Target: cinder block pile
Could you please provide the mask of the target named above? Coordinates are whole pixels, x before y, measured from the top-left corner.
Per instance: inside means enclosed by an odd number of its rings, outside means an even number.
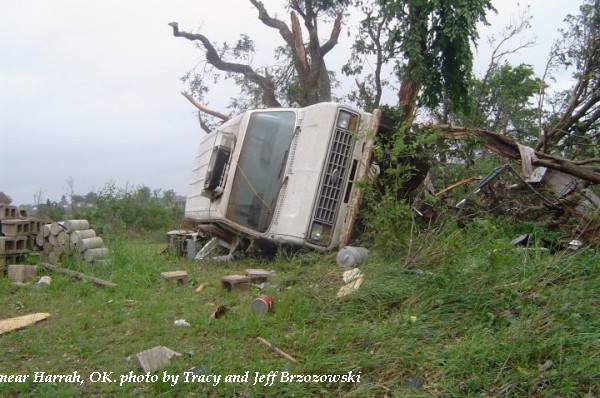
[[[97,236],[95,230],[91,229],[88,220],[68,220],[41,225],[41,231],[36,235],[35,244],[42,254],[42,261],[52,264],[57,264],[63,254],[77,254],[82,256],[86,261],[96,264],[102,264],[107,262],[108,250],[104,245],[102,238]]]
[[[33,218],[28,218],[25,209],[20,208],[6,203],[0,203],[0,270],[4,270],[5,266],[9,264],[22,262],[28,250],[34,249],[35,237],[40,229],[44,221]]]

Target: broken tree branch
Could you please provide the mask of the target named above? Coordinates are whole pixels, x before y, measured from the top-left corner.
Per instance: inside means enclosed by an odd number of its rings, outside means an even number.
[[[329,40],[321,46],[320,51],[321,56],[325,56],[338,42],[338,39],[341,32],[342,13],[337,13],[333,28],[332,29]]]
[[[293,48],[297,58],[300,66],[304,72],[309,72],[310,68],[304,45],[300,23],[295,13],[292,12],[291,14],[293,41]]]
[[[257,0],[249,0],[259,12],[258,18],[267,26],[278,30],[283,39],[284,39],[290,48],[293,48],[293,41],[294,43],[293,35],[288,26],[282,21],[278,19],[274,18],[270,16],[265,8],[263,3]]]
[[[464,139],[470,136],[475,136],[483,139],[483,144],[486,148],[495,153],[513,160],[517,162],[521,162],[521,158],[517,143],[509,138],[502,135],[481,129],[446,125],[429,125],[424,128],[437,130],[443,132],[446,139]],[[588,166],[582,164],[583,160],[578,162],[537,151],[534,151],[537,159],[532,162],[533,165],[545,167],[566,173],[573,176],[595,183],[600,183],[600,167]]]
[[[434,194],[434,196],[439,196],[443,194],[448,191],[453,189],[471,182],[472,181],[480,179],[481,178],[476,176],[472,176],[467,178],[466,178],[454,183],[447,187]]]
[[[73,277],[77,279],[88,281],[100,286],[109,287],[113,288],[117,286],[115,283],[98,278],[87,275],[76,271],[71,270],[58,266],[46,263],[40,263],[39,266],[53,271]]]
[[[297,360],[290,355],[263,338],[259,337],[255,338],[264,346],[270,349],[279,355],[288,360],[292,362],[297,362]]]
[[[214,116],[224,121],[230,120],[229,116],[228,116],[217,111],[211,109],[199,102],[190,94],[185,91],[182,91],[181,94],[191,103],[198,109],[203,112],[212,116]]]
[[[241,74],[261,88],[263,92],[262,100],[265,106],[270,107],[281,107],[281,103],[276,99],[274,83],[268,78],[259,74],[249,65],[229,62],[224,61],[221,57],[218,52],[207,37],[201,34],[196,34],[180,31],[177,22],[172,22],[167,25],[172,27],[174,36],[186,38],[191,41],[200,41],[203,45],[206,51],[206,61],[219,70],[225,72],[229,72]]]

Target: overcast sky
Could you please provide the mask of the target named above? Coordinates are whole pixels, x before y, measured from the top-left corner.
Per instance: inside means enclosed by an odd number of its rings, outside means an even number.
[[[77,195],[97,191],[109,181],[114,181],[118,187],[145,185],[153,189],[172,189],[185,196],[197,143],[203,133],[199,128],[193,107],[178,93],[185,88],[179,77],[202,61],[201,54],[188,40],[173,37],[168,22],[177,21],[182,30],[198,30],[216,41],[234,41],[241,33],[247,33],[259,43],[273,47],[278,36],[258,21],[256,12],[248,0],[230,0],[219,2],[195,0],[22,0],[16,1],[0,0],[0,55],[0,190],[11,196],[14,204],[33,203],[35,194],[42,191],[44,199],[58,200],[67,190],[67,180],[72,178]],[[515,61],[536,65],[540,74],[549,48],[566,14],[577,13],[579,2],[559,0],[530,0],[533,25],[528,37],[537,36],[538,45],[518,55]],[[501,30],[516,11],[517,2],[495,0],[498,16],[489,15],[492,26],[483,33],[475,72],[480,73],[489,61],[485,35]],[[329,59],[342,60],[351,40],[343,33],[339,45]],[[211,106],[224,106],[230,94],[221,88],[210,95]],[[262,0],[269,11],[283,2],[275,0]]]

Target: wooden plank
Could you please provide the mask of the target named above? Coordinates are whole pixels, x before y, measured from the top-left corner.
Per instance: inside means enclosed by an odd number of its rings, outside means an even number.
[[[14,330],[20,329],[34,324],[47,318],[51,315],[48,313],[35,313],[31,314],[7,319],[3,320],[0,320],[0,335],[8,332]]]

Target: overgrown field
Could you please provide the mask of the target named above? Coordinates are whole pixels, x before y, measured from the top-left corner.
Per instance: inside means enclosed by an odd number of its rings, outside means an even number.
[[[118,284],[113,290],[48,272],[54,282],[46,289],[14,286],[6,279],[0,279],[0,319],[38,312],[50,312],[50,318],[30,327],[0,335],[0,375],[31,374],[27,383],[0,383],[0,395],[25,397],[118,396],[209,396],[238,397],[319,396],[368,397],[396,396],[475,397],[529,396],[552,397],[600,397],[600,253],[593,248],[554,252],[541,246],[540,232],[530,226],[515,227],[484,219],[462,229],[448,228],[415,236],[410,247],[398,246],[396,251],[372,250],[361,269],[365,281],[356,292],[344,299],[336,299],[343,270],[335,265],[335,253],[281,252],[274,260],[249,259],[225,263],[195,262],[160,253],[167,244],[107,235],[105,240],[112,253],[113,266],[99,270],[75,261],[66,261],[64,265]],[[120,375],[141,374],[134,354],[156,346],[164,346],[183,354],[157,373],[158,382],[120,382]],[[266,291],[253,287],[247,292],[226,292],[220,285],[221,276],[243,272],[245,268],[264,268],[275,272]],[[305,375],[361,375],[354,383],[301,383],[281,381],[282,372]],[[76,370],[85,379],[84,383],[32,383],[33,373],[71,374]],[[274,300],[273,312],[263,317],[252,314],[249,304],[257,295],[270,294]],[[172,286],[160,278],[161,271],[186,270],[191,278],[188,286]],[[222,375],[219,383],[184,382],[182,373],[193,367],[199,375]],[[259,335],[297,358],[297,363],[290,362],[257,342]],[[253,384],[255,373],[279,372],[271,385]],[[94,372],[112,372],[112,383],[91,382],[87,377]],[[518,233],[532,233],[528,248],[509,244]],[[225,375],[242,375],[249,371],[249,381],[224,383]],[[218,305],[226,305],[230,310],[214,321],[208,318]],[[180,376],[175,386],[161,381],[164,373]],[[185,319],[191,326],[174,326],[177,319]],[[207,287],[200,293],[193,291],[199,283]]]

